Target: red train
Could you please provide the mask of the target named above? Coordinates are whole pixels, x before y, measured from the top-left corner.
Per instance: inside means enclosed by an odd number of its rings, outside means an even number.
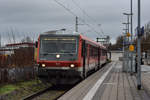
[[[75,35],[67,34],[50,34],[46,33],[48,34],[41,34],[38,39],[37,48],[37,62],[39,66],[38,69],[38,76],[43,80],[45,80],[54,84],[71,84],[75,83],[84,78],[87,77],[88,73],[93,70],[95,71],[99,69],[100,68],[102,64],[106,63],[107,59],[107,49],[102,45],[85,37],[84,36],[79,34]]]

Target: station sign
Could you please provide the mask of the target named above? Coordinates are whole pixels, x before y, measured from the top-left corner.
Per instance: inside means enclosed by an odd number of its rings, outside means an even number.
[[[134,45],[130,45],[129,47],[129,51],[134,51]]]
[[[136,27],[135,31],[137,32],[135,32],[137,37],[137,35],[140,36],[144,35],[144,27],[143,25],[140,29],[139,35],[138,32],[138,27]]]
[[[141,35],[144,35],[144,25],[141,29]]]
[[[131,35],[128,31],[126,35],[128,37],[130,37]]]

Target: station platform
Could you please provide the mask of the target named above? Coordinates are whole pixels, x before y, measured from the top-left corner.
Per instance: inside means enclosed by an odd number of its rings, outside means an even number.
[[[137,90],[136,83],[136,79],[135,75],[132,75],[132,76],[128,73],[123,73],[122,70],[122,62],[118,61],[116,61],[108,64],[104,67],[86,79],[70,90],[57,100],[150,100],[150,72],[145,71],[143,72],[142,73],[142,88],[141,90]]]

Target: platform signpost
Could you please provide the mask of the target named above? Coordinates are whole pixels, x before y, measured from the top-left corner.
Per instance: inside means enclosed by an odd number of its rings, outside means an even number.
[[[134,67],[133,62],[133,55],[135,48],[133,44],[132,45],[132,40],[130,46],[129,44],[130,57],[131,61],[130,59],[131,62],[130,67],[130,74],[133,75],[133,65]]]

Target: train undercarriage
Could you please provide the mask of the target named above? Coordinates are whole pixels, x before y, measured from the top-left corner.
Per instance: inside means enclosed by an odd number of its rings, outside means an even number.
[[[78,82],[83,79],[82,74],[83,73],[78,71],[72,70],[66,70],[52,69],[47,69],[39,68],[38,71],[38,76],[40,79],[41,80],[44,82],[48,82],[55,85],[58,84],[76,84]]]

